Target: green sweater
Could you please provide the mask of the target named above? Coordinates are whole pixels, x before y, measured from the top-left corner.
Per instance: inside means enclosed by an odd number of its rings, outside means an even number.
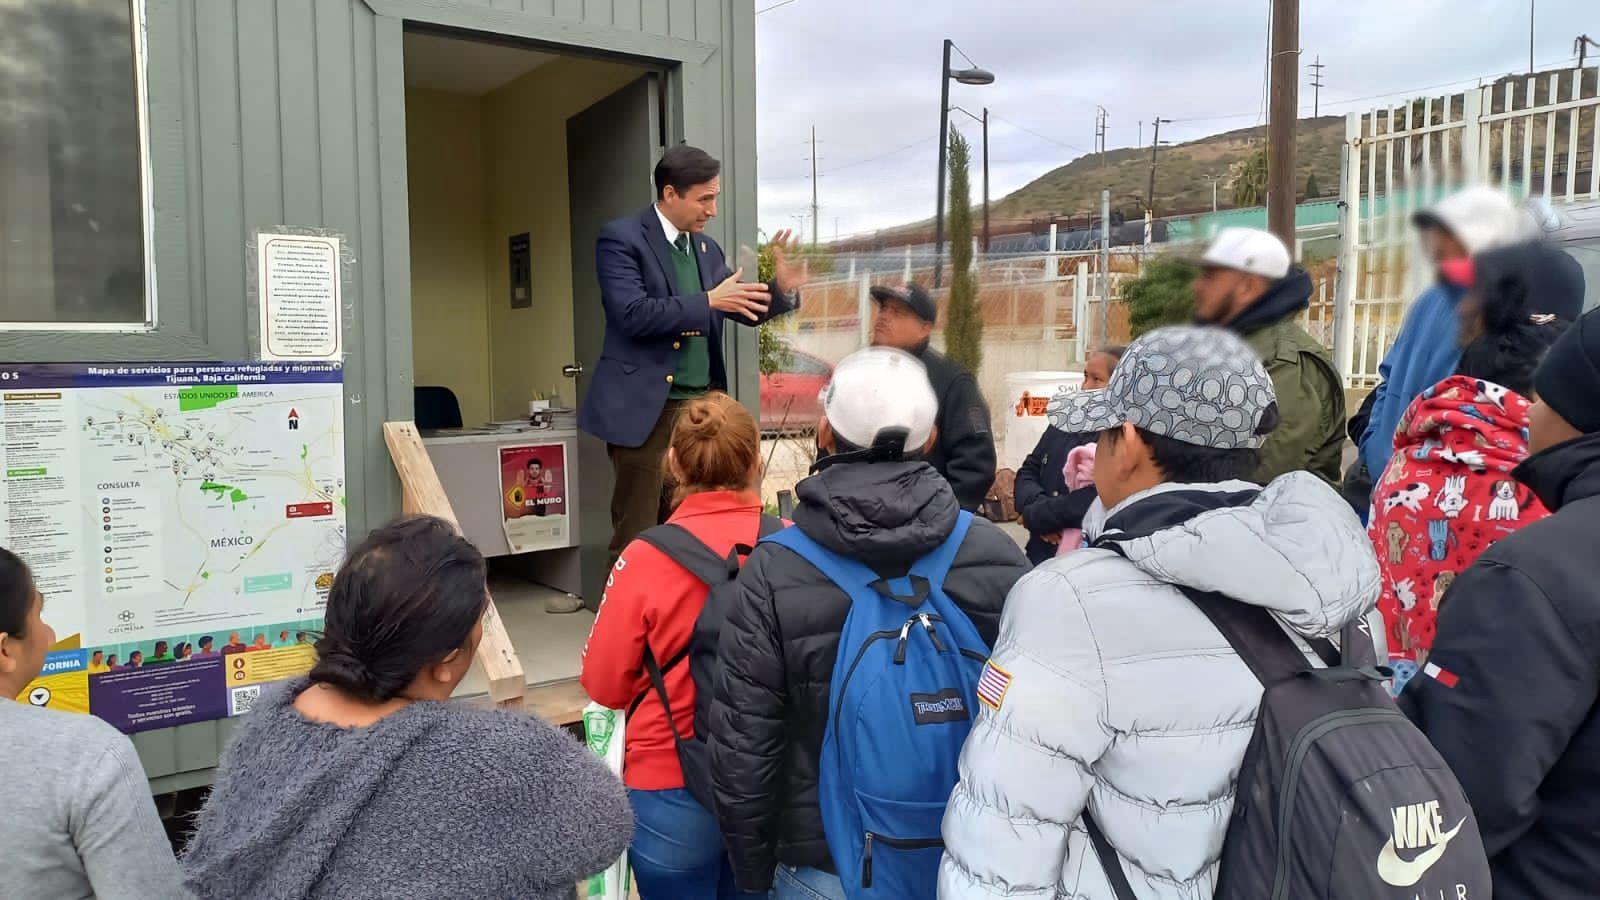
[[[703,395],[710,389],[710,350],[707,335],[697,331],[682,334],[675,343],[678,353],[676,366],[669,395],[669,399],[689,399]],[[704,290],[697,261],[691,245],[692,235],[683,232],[672,254],[679,295],[695,294]]]

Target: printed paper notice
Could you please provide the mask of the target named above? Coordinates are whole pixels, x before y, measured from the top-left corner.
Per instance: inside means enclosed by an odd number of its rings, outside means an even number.
[[[339,361],[341,352],[340,306],[341,302],[340,238],[331,236],[297,235],[263,232],[258,235],[258,295],[259,299],[261,359]]]

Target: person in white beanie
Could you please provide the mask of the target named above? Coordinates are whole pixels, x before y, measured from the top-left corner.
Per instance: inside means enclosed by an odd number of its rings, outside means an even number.
[[[1533,216],[1502,190],[1482,186],[1465,189],[1414,215],[1412,221],[1438,277],[1410,306],[1398,334],[1379,367],[1380,382],[1361,412],[1357,413],[1350,430],[1361,452],[1357,468],[1346,476],[1346,495],[1364,518],[1368,510],[1361,484],[1370,492],[1370,480],[1383,472],[1394,451],[1395,430],[1403,413],[1419,394],[1454,373],[1461,354],[1457,308],[1467,286],[1451,274],[1459,263],[1483,252],[1538,238],[1541,231]],[[1359,468],[1367,470],[1364,483]]]
[[[773,899],[842,900],[844,891],[825,833],[819,797],[819,771],[833,676],[843,628],[853,602],[846,591],[789,547],[765,541],[756,547],[739,574],[739,594],[722,628],[718,653],[719,666],[707,728],[716,810],[740,889],[772,892]],[[831,553],[864,563],[882,578],[898,578],[952,535],[963,513],[951,485],[923,457],[935,441],[938,404],[924,365],[910,353],[874,346],[842,359],[823,393],[819,443],[827,454],[798,486],[793,527]],[[996,637],[1004,596],[1029,567],[1017,543],[987,520],[973,517],[943,583],[944,593],[964,612],[986,644]]]

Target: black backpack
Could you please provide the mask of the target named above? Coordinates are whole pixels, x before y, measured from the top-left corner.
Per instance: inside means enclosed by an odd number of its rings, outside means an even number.
[[[1341,640],[1345,658],[1326,639],[1309,642],[1328,668],[1315,668],[1268,611],[1223,596],[1180,587],[1230,643],[1264,687],[1256,723],[1240,769],[1232,817],[1226,833],[1214,896],[1220,900],[1392,900],[1479,898],[1491,896],[1490,871],[1475,817],[1457,780],[1425,736],[1398,710],[1382,683],[1389,673],[1375,665],[1372,641],[1363,619],[1345,628]],[[1084,825],[1119,900],[1135,900],[1114,848],[1087,813]]]
[[[673,735],[686,788],[704,808],[714,812],[709,754],[702,728],[696,728],[693,735],[685,738],[673,719],[664,674],[687,660],[695,688],[694,723],[705,722],[709,717],[716,666],[717,647],[723,623],[734,600],[737,579],[744,560],[753,550],[752,546],[738,544],[723,558],[682,526],[668,522],[648,529],[638,537],[656,548],[710,588],[705,604],[695,623],[689,643],[663,663],[657,661],[647,641],[642,660],[656,696],[666,711],[667,721]],[[783,520],[762,514],[757,537],[765,537],[784,528]],[[647,689],[635,697],[626,711],[629,718],[652,691]]]

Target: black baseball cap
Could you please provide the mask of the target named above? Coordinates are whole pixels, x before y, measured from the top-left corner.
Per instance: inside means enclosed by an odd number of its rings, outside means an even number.
[[[870,290],[870,296],[877,302],[881,304],[890,300],[898,301],[906,305],[921,319],[931,325],[937,322],[937,307],[925,288],[915,282],[910,282],[902,286],[889,286],[883,285],[873,286]]]

